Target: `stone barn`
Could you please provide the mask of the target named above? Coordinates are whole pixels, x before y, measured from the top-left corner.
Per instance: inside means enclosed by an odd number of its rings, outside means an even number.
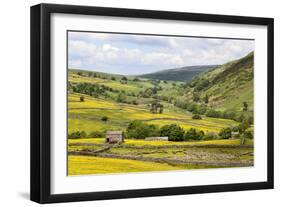
[[[121,131],[108,131],[106,132],[105,143],[120,143],[124,142],[124,133]]]

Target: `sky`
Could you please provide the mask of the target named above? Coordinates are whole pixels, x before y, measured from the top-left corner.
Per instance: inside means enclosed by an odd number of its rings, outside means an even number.
[[[197,65],[219,65],[242,57],[254,50],[254,40],[239,40],[229,39],[207,38],[186,37],[164,36],[141,35],[104,33],[86,32],[68,32],[68,68],[73,69],[80,69],[110,73],[128,75],[136,75],[150,73],[166,69]]]

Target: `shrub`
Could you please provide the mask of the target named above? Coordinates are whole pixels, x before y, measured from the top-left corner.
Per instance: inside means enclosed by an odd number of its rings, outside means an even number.
[[[194,114],[192,117],[192,119],[196,119],[201,120],[203,118],[198,114]]]
[[[197,113],[201,115],[205,114],[207,109],[206,105],[198,105],[197,108]]]
[[[243,111],[248,111],[248,103],[247,102],[243,102]]]
[[[106,116],[104,116],[100,119],[105,122],[108,121],[109,118]]]
[[[245,138],[252,139],[254,138],[253,130],[249,129],[247,129],[244,134],[245,136]]]
[[[123,93],[119,93],[116,99],[117,102],[121,103],[125,103],[126,101],[126,97]]]
[[[194,93],[193,96],[193,101],[195,102],[199,102],[200,100],[200,98],[198,94],[196,93]]]
[[[135,100],[133,100],[132,103],[134,105],[138,105],[138,102]]]
[[[209,103],[209,96],[206,94],[203,100],[204,100],[204,103],[207,104]]]
[[[162,127],[161,127],[160,131],[160,135],[163,136],[167,136],[170,142],[171,141],[183,141],[184,139],[184,132],[183,127],[182,129],[179,125],[173,124],[169,125],[165,125]]]
[[[187,140],[201,140],[204,136],[204,132],[202,131],[198,131],[194,128],[191,128],[187,131],[186,132],[184,136],[184,139]]]
[[[121,79],[121,80],[126,81],[128,80],[127,77],[123,76]]]
[[[236,116],[236,113],[233,111],[224,111],[222,115],[222,118],[226,119],[230,119],[235,120]]]
[[[85,83],[79,83],[72,87],[73,91],[73,92],[77,93],[86,94],[91,96],[96,95],[103,95],[106,91],[104,86],[101,86],[97,84]]]
[[[206,114],[207,117],[220,118],[221,118],[221,112],[220,111],[216,111],[216,110],[211,109],[207,111]]]
[[[210,83],[209,80],[205,79],[202,79],[198,81],[194,89],[195,91],[199,91],[203,90],[203,89],[208,87]]]
[[[73,132],[69,134],[68,133],[68,138],[73,139],[85,137],[87,137],[86,133],[84,132],[86,131],[76,131],[74,132]]]
[[[235,121],[242,122],[243,122],[244,118],[245,120],[245,115],[242,113],[238,114],[237,113],[235,120]]]
[[[92,138],[100,138],[105,136],[105,133],[103,132],[97,131],[93,131],[89,134],[88,135],[87,137]]]
[[[227,139],[231,137],[232,135],[232,133],[230,132],[232,132],[230,128],[222,128],[220,132],[219,133],[220,138],[225,139]]]
[[[205,140],[213,140],[218,139],[217,135],[213,133],[206,133],[203,137],[202,139]]]
[[[84,96],[80,96],[80,102],[84,102],[85,100]]]

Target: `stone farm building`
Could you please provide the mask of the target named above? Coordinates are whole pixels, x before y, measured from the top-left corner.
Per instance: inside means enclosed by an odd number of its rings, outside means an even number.
[[[124,142],[124,133],[121,131],[108,131],[106,132],[105,143],[117,143]]]
[[[146,137],[145,140],[150,141],[168,141],[168,137]]]

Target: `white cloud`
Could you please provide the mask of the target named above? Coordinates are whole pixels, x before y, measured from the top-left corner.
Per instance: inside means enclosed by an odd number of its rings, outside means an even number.
[[[86,56],[90,56],[95,53],[97,47],[92,42],[91,44],[83,41],[81,40],[70,40],[68,50],[70,55],[73,54],[77,55],[78,56],[84,57]]]
[[[69,37],[69,67],[99,70],[106,72],[113,72],[118,68],[118,73],[130,74],[143,73],[143,71],[151,72],[162,69],[194,65],[219,64],[242,57],[254,49],[254,41],[240,40],[216,39],[197,38],[177,37],[155,36],[125,35],[116,34],[90,33],[78,33],[74,32]]]

